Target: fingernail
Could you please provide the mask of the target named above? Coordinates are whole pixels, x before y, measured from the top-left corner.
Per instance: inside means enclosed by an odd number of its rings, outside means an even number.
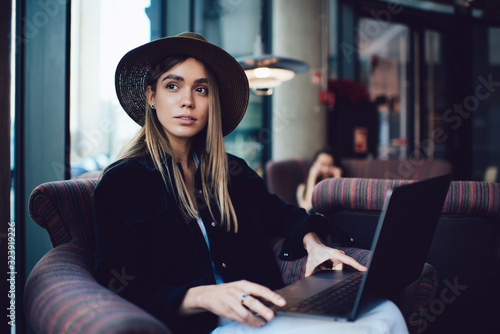
[[[281,298],[279,298],[278,301],[279,305],[285,305],[286,303],[285,299]]]
[[[266,316],[265,314],[266,319],[271,319],[273,317],[274,313],[271,311],[266,312]]]

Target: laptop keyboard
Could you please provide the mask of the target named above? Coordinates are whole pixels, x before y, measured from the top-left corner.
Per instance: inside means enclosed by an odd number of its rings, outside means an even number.
[[[306,299],[300,303],[290,308],[288,311],[304,313],[310,313],[324,315],[337,315],[346,313],[351,311],[354,305],[361,281],[364,273],[360,272],[345,280],[321,292]]]

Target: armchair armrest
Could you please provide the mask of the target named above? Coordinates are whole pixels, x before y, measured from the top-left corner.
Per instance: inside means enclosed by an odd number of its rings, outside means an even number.
[[[67,243],[52,249],[44,255],[34,268],[28,278],[25,289],[25,310],[28,321],[37,333],[71,333],[77,331],[81,333],[171,333],[161,322],[143,310],[98,283],[92,275],[93,271],[90,260],[84,249],[75,244]]]

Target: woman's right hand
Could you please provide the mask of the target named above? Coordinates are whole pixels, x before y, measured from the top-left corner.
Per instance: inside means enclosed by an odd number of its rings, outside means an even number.
[[[308,180],[308,185],[313,189],[316,184],[316,182],[318,178],[321,174],[321,166],[319,162],[317,161],[315,162],[314,162],[309,171]]]
[[[241,280],[242,281],[213,285],[207,285],[190,288],[187,292],[182,303],[179,311],[181,315],[188,315],[205,311],[209,311],[219,316],[225,317],[239,322],[246,325],[257,328],[264,326],[266,322],[272,320],[274,316],[274,312],[262,303],[258,298],[268,301],[278,306],[284,306],[286,302],[283,297],[264,286],[247,281]]]

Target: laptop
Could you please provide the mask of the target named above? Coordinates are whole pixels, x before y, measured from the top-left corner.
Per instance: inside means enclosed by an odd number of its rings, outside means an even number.
[[[287,305],[282,308],[273,306],[275,312],[297,316],[328,318],[341,321],[352,321],[356,319],[361,304],[373,298],[383,298],[392,299],[399,294],[402,289],[417,279],[421,274],[427,255],[451,181],[450,174],[413,183],[388,190],[371,247],[371,260],[365,272],[360,272],[354,269],[320,271],[306,278],[297,281],[277,291],[287,300]],[[345,297],[346,291],[354,291]]]

